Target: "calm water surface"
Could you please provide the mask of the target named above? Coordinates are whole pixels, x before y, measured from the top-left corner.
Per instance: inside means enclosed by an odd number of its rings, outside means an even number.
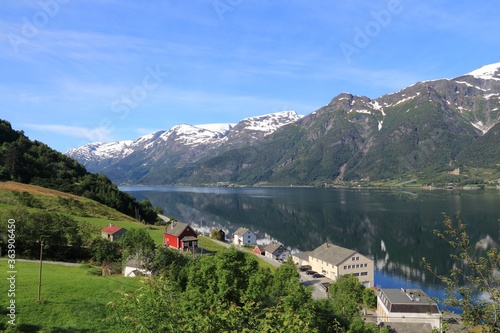
[[[433,229],[442,229],[443,213],[454,216],[459,212],[466,224],[472,241],[499,247],[500,191],[416,191],[297,188],[224,188],[164,187],[123,187],[122,189],[140,200],[147,199],[155,206],[161,206],[166,214],[208,232],[215,227],[221,227],[231,235],[239,226],[245,226],[258,233],[258,237],[266,242],[276,240],[293,250],[300,251],[311,250],[327,241],[340,246],[354,249],[374,260],[376,268],[375,283],[378,287],[401,288],[421,288],[432,296],[442,296],[441,287],[432,274],[422,269],[421,260],[425,256],[439,274],[448,271],[452,264],[449,258],[450,248],[433,234]]]

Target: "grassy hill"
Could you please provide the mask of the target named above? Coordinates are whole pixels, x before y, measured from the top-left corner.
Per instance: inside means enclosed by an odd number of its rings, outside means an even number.
[[[76,161],[38,141],[32,141],[21,131],[14,130],[9,122],[0,119],[0,180],[9,180],[27,184],[37,185],[89,198],[104,204],[130,216],[136,216],[140,214],[141,218],[149,223],[155,223],[158,218],[157,214],[159,210],[152,207],[148,201],[139,202],[132,196],[122,191],[105,176],[101,174],[92,174]]]
[[[8,218],[12,218],[16,219],[16,216],[7,216],[19,208],[25,208],[31,212],[52,212],[66,215],[77,221],[87,223],[92,226],[94,237],[99,237],[101,229],[111,223],[122,227],[126,229],[137,228],[146,228],[156,244],[162,244],[163,240],[163,227],[159,226],[146,225],[139,223],[131,217],[107,206],[91,199],[38,186],[9,181],[5,182],[0,182],[0,213]]]

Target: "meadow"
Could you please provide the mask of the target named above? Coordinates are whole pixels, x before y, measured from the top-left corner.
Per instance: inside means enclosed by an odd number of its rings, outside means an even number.
[[[22,332],[85,332],[119,332],[110,318],[112,313],[112,308],[107,304],[119,298],[121,292],[128,292],[136,290],[143,285],[139,278],[126,278],[122,276],[100,276],[95,274],[95,268],[85,265],[78,267],[44,263],[42,269],[41,303],[37,302],[39,274],[39,262],[24,262],[16,261],[15,299],[16,309],[16,324]],[[0,286],[0,309],[1,318],[0,325],[5,326],[9,317],[7,316],[8,294],[9,285],[7,281],[7,260],[0,260],[1,281]]]

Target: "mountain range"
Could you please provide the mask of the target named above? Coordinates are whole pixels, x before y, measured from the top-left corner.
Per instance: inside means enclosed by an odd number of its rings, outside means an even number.
[[[333,98],[329,104],[301,118],[293,110],[244,119],[237,124],[177,125],[169,130],[159,131],[135,140],[106,143],[92,143],[70,150],[66,154],[84,164],[89,171],[103,173],[115,182],[121,184],[174,185],[196,185],[222,183],[253,185],[265,184],[280,185],[315,185],[349,181],[368,181],[411,178],[427,180],[429,184],[455,182],[476,183],[500,178],[500,63],[495,63],[455,78],[419,82],[401,90],[375,99],[343,93]]]

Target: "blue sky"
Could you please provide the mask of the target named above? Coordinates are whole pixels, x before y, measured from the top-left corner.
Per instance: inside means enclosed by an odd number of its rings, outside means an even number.
[[[183,123],[194,124],[236,122],[246,117],[293,109],[300,114],[307,114],[326,104],[342,91],[373,98],[401,89],[418,81],[459,76],[484,65],[500,61],[500,7],[497,2],[389,0],[382,1],[216,0],[158,0],[140,1],[118,0],[17,0],[3,2],[0,14],[0,118],[10,121],[15,129],[23,129],[29,137],[44,142],[62,152],[89,142],[134,139],[142,135]]]

